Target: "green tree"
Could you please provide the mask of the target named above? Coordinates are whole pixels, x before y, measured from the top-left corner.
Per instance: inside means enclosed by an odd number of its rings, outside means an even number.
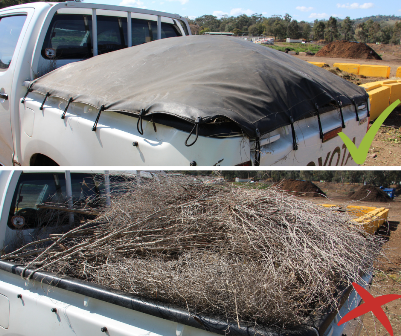
[[[272,33],[275,39],[284,39],[286,36],[286,28],[285,24],[282,20],[278,20],[274,22],[272,29]]]
[[[401,20],[400,22],[396,22],[393,29],[393,34],[391,39],[390,42],[395,44],[398,45],[401,43]]]
[[[199,34],[202,35],[207,32],[211,32],[211,29],[209,28],[205,28],[201,30],[200,30]]]
[[[385,26],[384,26],[379,34],[379,42],[387,44],[389,44],[392,38],[393,34],[393,26],[387,25]]]
[[[235,28],[231,31],[233,32],[235,36],[237,36],[241,34],[241,30],[237,28]]]
[[[301,171],[300,174],[300,179],[307,181],[312,181],[313,179],[313,172],[311,171]]]
[[[202,30],[209,29],[211,29],[208,31],[215,32],[219,31],[220,25],[220,23],[216,16],[210,15],[204,15],[195,19],[196,24],[203,28],[202,29]]]
[[[343,39],[348,41],[351,40],[354,34],[354,30],[353,27],[354,21],[351,20],[349,16],[348,16],[342,21],[341,26],[341,32],[343,36]]]
[[[312,29],[311,25],[307,22],[302,22],[300,23],[301,33],[301,37],[306,40],[309,40]]]
[[[315,20],[314,22],[313,31],[314,36],[314,40],[320,40],[324,39],[325,23],[322,21]]]
[[[339,33],[338,34],[337,20],[333,17],[331,16],[328,21],[324,32],[324,39],[328,42],[333,42],[333,41],[338,39]]]
[[[355,36],[357,37],[358,41],[367,43],[368,33],[368,31],[365,23],[363,22],[359,24],[358,25],[355,31]]]
[[[287,31],[287,36],[293,39],[298,39],[300,36],[300,28],[298,24],[297,20],[293,20],[288,24]]]
[[[259,32],[258,26],[255,24],[251,25],[248,29],[249,35],[253,36],[257,36],[260,35]]]

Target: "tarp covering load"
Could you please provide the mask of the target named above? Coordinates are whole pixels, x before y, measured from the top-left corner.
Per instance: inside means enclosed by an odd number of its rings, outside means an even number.
[[[353,281],[361,282],[360,276],[371,272],[373,263],[380,250],[379,239],[353,226],[347,214],[333,211],[275,189],[256,190],[236,187],[226,183],[211,185],[189,177],[172,175],[150,180],[132,181],[118,187],[127,193],[112,199],[112,207],[106,210],[94,221],[90,221],[64,234],[51,235],[51,242],[42,240],[7,255],[0,256],[4,260],[12,260],[31,269],[55,272],[61,276],[67,275],[162,303],[173,304],[188,311],[193,316],[207,316],[239,326],[294,329],[314,323],[329,307],[336,307],[340,296]],[[223,331],[232,336],[232,329],[227,326]],[[248,335],[262,334],[249,331]]]
[[[162,118],[161,122],[168,123],[178,119],[192,125],[196,123],[214,125],[219,121],[227,119],[236,123],[247,136],[254,138],[259,133],[263,135],[276,129],[316,113],[316,109],[329,106],[331,110],[335,109],[339,101],[344,105],[357,104],[368,101],[368,96],[365,90],[326,71],[289,55],[236,38],[203,36],[189,36],[191,37],[164,39],[95,57],[85,61],[69,64],[36,80],[31,87],[34,91],[91,105],[95,108],[128,113],[143,117]],[[217,127],[215,131],[216,135],[226,131]],[[328,111],[321,109],[320,114]]]

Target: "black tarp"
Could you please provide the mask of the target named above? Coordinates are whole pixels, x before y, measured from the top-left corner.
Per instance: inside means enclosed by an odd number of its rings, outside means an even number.
[[[358,104],[367,101],[368,96],[365,90],[329,72],[290,55],[234,37],[196,36],[189,36],[160,40],[94,57],[84,61],[69,64],[38,79],[30,86],[33,90],[44,94],[48,92],[53,96],[88,104],[98,108],[104,105],[106,110],[129,113],[138,116],[142,113],[148,117],[164,116],[168,124],[180,120],[193,125],[198,120],[201,124],[200,128],[207,128],[206,123],[227,118],[236,123],[247,136],[255,138],[258,132],[262,135],[310,115],[316,113],[316,104],[323,114],[329,104],[333,110],[339,100],[343,105]],[[219,135],[218,123],[214,125],[213,133]]]

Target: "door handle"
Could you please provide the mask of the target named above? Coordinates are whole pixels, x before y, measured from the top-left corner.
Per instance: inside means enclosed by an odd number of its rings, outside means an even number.
[[[8,94],[4,93],[0,93],[0,99],[7,100],[8,100]]]

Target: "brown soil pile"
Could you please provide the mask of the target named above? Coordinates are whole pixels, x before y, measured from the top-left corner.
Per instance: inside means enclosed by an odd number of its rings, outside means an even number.
[[[355,192],[350,194],[349,197],[353,200],[373,201],[376,202],[387,202],[392,201],[392,200],[384,191],[377,187],[368,185],[365,185]]]
[[[326,67],[328,71],[344,79],[357,85],[359,85],[361,84],[361,80],[359,76],[354,74],[349,73],[345,71],[343,71],[336,67],[331,67],[329,66],[328,68]]]
[[[309,181],[305,181],[289,179],[288,180],[284,180],[278,184],[277,185],[279,188],[292,194],[298,196],[321,197],[325,197],[325,193],[318,187],[316,185]]]
[[[381,60],[381,57],[370,47],[363,43],[352,42],[344,41],[334,41],[321,49],[315,56],[320,57],[346,58],[359,59],[370,59]]]

